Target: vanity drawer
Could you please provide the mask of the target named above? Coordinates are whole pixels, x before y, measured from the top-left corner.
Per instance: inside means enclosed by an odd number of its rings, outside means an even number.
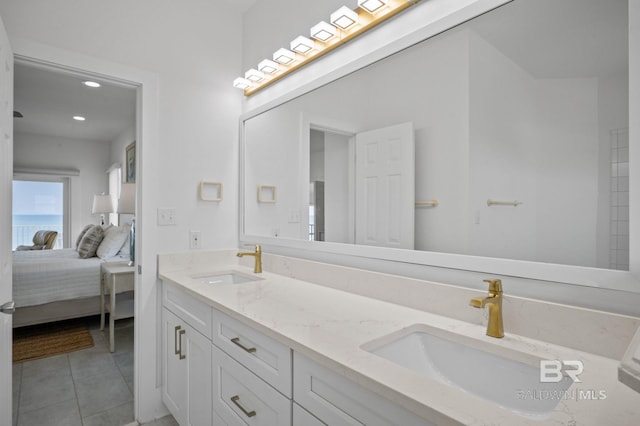
[[[213,310],[213,328],[212,341],[220,348],[243,365],[275,388],[288,398],[292,398],[292,361],[290,348],[272,339],[219,311]]]
[[[211,336],[212,324],[212,307],[190,295],[184,290],[177,287],[170,282],[163,281],[163,305],[195,329],[205,336]]]
[[[294,401],[293,406],[293,419],[292,426],[326,426],[326,424],[322,422],[296,403]]]
[[[327,424],[333,426],[352,426],[356,425],[379,426],[392,426],[396,425],[411,426],[427,426],[431,424],[412,413],[384,398],[368,390],[321,366],[298,353],[294,353],[294,400],[312,414]]]
[[[214,345],[212,359],[213,365],[213,409],[223,420],[228,426],[237,425],[244,426],[248,424],[259,426],[291,426],[291,400],[285,397],[254,374]]]

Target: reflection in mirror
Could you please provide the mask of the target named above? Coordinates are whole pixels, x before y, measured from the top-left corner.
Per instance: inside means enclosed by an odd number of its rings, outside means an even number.
[[[411,186],[411,219],[394,219],[413,228],[410,247],[420,250],[613,269],[629,269],[628,88],[628,21],[626,0],[517,0],[309,93],[244,121],[245,165],[244,233],[250,235],[363,244],[375,228],[363,219],[357,200],[363,192],[350,165],[357,159],[354,135],[405,122],[413,123],[415,177]],[[279,188],[278,203],[260,206],[255,200],[255,185],[267,181]],[[385,214],[395,203],[365,207],[370,216]],[[414,202],[439,200],[436,206],[416,206]],[[364,240],[359,235],[358,226],[365,224]],[[491,205],[488,200],[506,202]],[[332,139],[343,139],[342,146]]]

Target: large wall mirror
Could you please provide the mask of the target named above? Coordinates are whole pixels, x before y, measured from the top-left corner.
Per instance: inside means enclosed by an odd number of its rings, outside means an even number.
[[[629,270],[629,50],[627,0],[516,0],[294,99],[257,114],[248,114],[243,123],[244,239],[258,238],[307,241],[315,247],[332,243],[366,245],[487,258],[622,271]],[[267,187],[270,197],[260,196]]]

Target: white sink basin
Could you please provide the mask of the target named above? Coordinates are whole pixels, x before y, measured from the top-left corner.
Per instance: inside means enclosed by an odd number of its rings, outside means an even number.
[[[542,383],[540,379],[540,358],[444,331],[424,325],[417,325],[398,335],[380,339],[363,345],[363,349],[420,374],[458,388],[495,403],[515,413],[533,419],[542,420],[550,414],[561,400],[570,398],[570,392],[566,392],[573,383],[572,379],[566,376],[556,383]]]
[[[228,285],[245,283],[255,281],[262,280],[262,278],[246,274],[240,273],[236,271],[232,271],[228,272],[224,272],[208,275],[201,276],[197,276],[193,277],[203,283],[213,285]]]

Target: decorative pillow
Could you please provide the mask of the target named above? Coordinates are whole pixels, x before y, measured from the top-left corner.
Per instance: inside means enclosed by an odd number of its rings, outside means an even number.
[[[116,255],[121,249],[128,237],[128,229],[125,227],[120,227],[112,226],[105,231],[105,235],[96,252],[97,256],[103,259],[110,258]]]
[[[100,244],[104,236],[104,231],[100,225],[94,225],[86,232],[82,238],[78,247],[79,257],[84,259],[96,256],[96,251]]]
[[[129,258],[130,256],[130,225],[127,224],[127,237],[125,242],[121,248],[118,254],[121,257],[125,258]]]
[[[78,250],[78,246],[79,246],[82,239],[85,234],[90,228],[94,226],[95,225],[89,224],[84,227],[78,236],[75,246],[76,250]]]

